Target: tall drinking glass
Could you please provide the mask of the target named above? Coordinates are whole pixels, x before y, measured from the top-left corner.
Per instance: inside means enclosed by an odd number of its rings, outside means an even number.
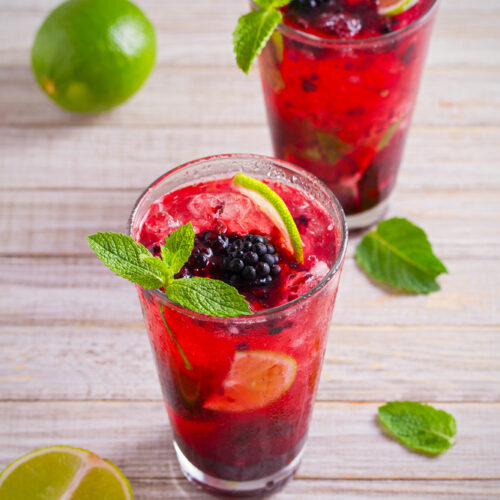
[[[363,227],[371,224],[381,217],[386,208],[387,200],[395,184],[416,99],[432,27],[438,4],[436,0],[422,16],[400,30],[368,39],[339,39],[323,38],[281,24],[259,57],[259,66],[275,156],[303,167],[323,180],[341,202],[351,228]]]
[[[130,233],[136,240],[146,213],[154,201],[178,188],[216,179],[230,178],[240,171],[257,178],[280,181],[292,196],[296,189],[306,193],[328,218],[330,229],[336,228],[335,246],[321,281],[304,294],[283,305],[244,316],[221,318],[199,314],[173,303],[159,290],[138,289],[139,298],[154,354],[173,435],[173,443],[181,468],[189,480],[213,492],[231,493],[236,496],[254,494],[258,495],[278,488],[292,476],[302,457],[326,345],[328,327],[332,314],[347,243],[347,230],[342,208],[324,184],[308,172],[282,161],[254,155],[226,155],[202,159],[181,166],[167,173],[154,182],[139,199],[130,217]],[[264,371],[267,377],[265,390],[277,396],[264,404],[251,397],[244,401],[221,400],[220,395],[229,387],[263,384]],[[309,227],[314,228],[314,213],[309,213]],[[325,231],[325,227],[316,227],[317,231]]]

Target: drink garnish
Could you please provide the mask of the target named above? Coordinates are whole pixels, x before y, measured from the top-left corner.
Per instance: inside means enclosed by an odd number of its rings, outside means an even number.
[[[249,305],[245,298],[233,287],[225,282],[208,278],[175,278],[174,276],[183,266],[190,256],[194,245],[195,234],[192,223],[180,227],[166,238],[161,250],[161,258],[153,256],[144,245],[135,241],[132,237],[117,233],[98,233],[88,237],[89,245],[106,266],[120,276],[138,284],[143,288],[152,289],[163,288],[170,300],[199,313],[220,317],[227,317],[251,314]]]
[[[281,12],[277,9],[288,4],[292,0],[256,0],[254,2],[260,7],[240,17],[236,28],[233,34],[233,45],[236,56],[237,65],[247,74],[253,62],[265,46],[267,42],[278,25],[283,20]]]
[[[391,16],[400,14],[414,6],[420,0],[377,0],[377,11],[380,15]]]
[[[378,416],[379,420],[387,431],[409,448],[414,451],[435,455],[447,450],[455,443],[455,436],[457,431],[456,422],[453,416],[442,410],[438,410],[429,405],[408,401],[397,401],[388,403],[378,408]]]
[[[242,173],[239,173],[234,177],[233,182],[239,191],[250,198],[274,223],[282,235],[285,247],[293,254],[299,263],[303,263],[304,259],[302,241],[295,222],[287,206],[281,197],[273,190],[263,182]]]
[[[222,392],[212,395],[203,405],[205,409],[224,412],[237,412],[254,410],[265,407],[276,401],[287,392],[295,379],[297,368],[297,362],[290,356],[272,351],[255,350],[236,352],[230,370],[223,383]]]
[[[426,294],[441,289],[435,278],[441,274],[448,272],[445,266],[435,255],[426,234],[422,229],[403,218],[392,218],[378,224],[377,228],[365,235],[356,250],[356,259],[359,265],[372,277],[379,281],[408,292]]]
[[[109,500],[132,500],[133,496],[130,483],[120,470],[112,463],[87,450],[66,446],[52,446],[33,451],[21,457],[6,467],[0,475],[0,498],[14,500],[19,499],[42,500],[50,498],[70,498],[74,500],[80,500],[92,498],[105,498]]]

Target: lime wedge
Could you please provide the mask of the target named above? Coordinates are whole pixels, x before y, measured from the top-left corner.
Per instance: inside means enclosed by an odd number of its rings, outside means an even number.
[[[9,465],[0,475],[0,499],[5,500],[80,500],[95,499],[118,500],[133,500],[133,495],[129,482],[120,470],[113,464],[86,450],[65,446],[52,446],[33,451],[21,457]]]
[[[419,0],[378,0],[378,5],[377,10],[380,15],[392,16],[400,14],[414,6]]]
[[[222,391],[210,397],[203,405],[205,409],[224,412],[239,412],[253,410],[265,407],[276,401],[288,391],[296,376],[297,364],[293,358],[284,354],[272,351],[256,351],[248,351],[236,352],[229,372],[223,383]]]
[[[278,228],[282,234],[285,247],[293,254],[298,262],[302,263],[304,259],[303,252],[303,246],[298,229],[292,216],[288,208],[282,198],[266,184],[245,174],[239,173],[234,177],[233,182],[238,190],[252,200],[274,223]]]

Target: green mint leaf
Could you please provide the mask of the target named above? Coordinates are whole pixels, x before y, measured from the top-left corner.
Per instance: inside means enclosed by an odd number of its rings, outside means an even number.
[[[191,221],[187,224],[180,227],[166,238],[165,245],[161,247],[161,256],[164,262],[169,265],[173,272],[175,274],[179,272],[190,256],[194,246],[195,233]]]
[[[404,218],[393,218],[380,223],[375,230],[365,235],[356,250],[356,261],[372,278],[406,291],[425,294],[441,289],[435,279],[442,273],[446,273],[447,269],[435,255],[424,231]]]
[[[378,416],[381,423],[392,435],[412,450],[429,454],[435,455],[447,450],[455,443],[455,436],[457,429],[454,417],[443,410],[438,410],[428,405],[416,402],[406,401],[402,402],[390,402],[378,408]]]
[[[140,259],[156,268],[164,280],[165,286],[167,286],[173,279],[173,272],[170,266],[164,262],[159,258],[149,254],[150,255],[141,254]]]
[[[98,233],[87,237],[91,248],[104,263],[109,268],[118,275],[140,285],[145,288],[153,289],[163,287],[166,283],[165,277],[157,266],[146,261],[143,256],[151,256],[148,250],[141,244],[136,242],[129,236],[117,233]]]
[[[196,312],[219,317],[226,317],[252,314],[248,303],[243,296],[239,294],[235,288],[221,281],[207,278],[194,277],[190,278],[176,279],[167,287],[165,292],[169,299]]]
[[[260,7],[265,9],[270,8],[277,8],[282,7],[289,4],[292,0],[255,0],[255,3]]]
[[[255,10],[240,17],[236,28],[233,34],[233,43],[237,64],[247,75],[254,60],[262,50],[271,36],[276,27],[282,20],[282,15],[280,11],[268,8]]]

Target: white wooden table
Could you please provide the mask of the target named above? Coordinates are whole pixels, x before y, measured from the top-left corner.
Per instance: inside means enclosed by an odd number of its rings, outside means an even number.
[[[75,116],[61,111],[38,91],[30,71],[29,52],[36,29],[57,0],[0,0],[0,469],[26,451],[50,444],[68,444],[89,448],[118,464],[130,479],[137,499],[206,499],[182,477],[170,443],[171,436],[134,288],[105,270],[88,248],[85,236],[99,230],[123,231],[131,206],[145,185],[168,169],[193,158],[220,152],[272,153],[257,72],[246,77],[234,67],[230,38],[237,17],[247,9],[246,0],[138,1],[156,26],[159,45],[158,64],[144,88],[127,104],[101,116]],[[389,214],[407,217],[424,228],[451,273],[441,278],[442,291],[426,296],[393,295],[373,285],[357,268],[352,255],[360,236],[351,239],[333,322],[307,452],[296,479],[274,499],[459,498],[500,498],[500,346],[498,284],[500,276],[500,3],[496,0],[443,0],[403,166]],[[407,399],[431,402],[456,416],[459,441],[450,451],[435,459],[411,453],[382,434],[374,418],[381,401]]]

